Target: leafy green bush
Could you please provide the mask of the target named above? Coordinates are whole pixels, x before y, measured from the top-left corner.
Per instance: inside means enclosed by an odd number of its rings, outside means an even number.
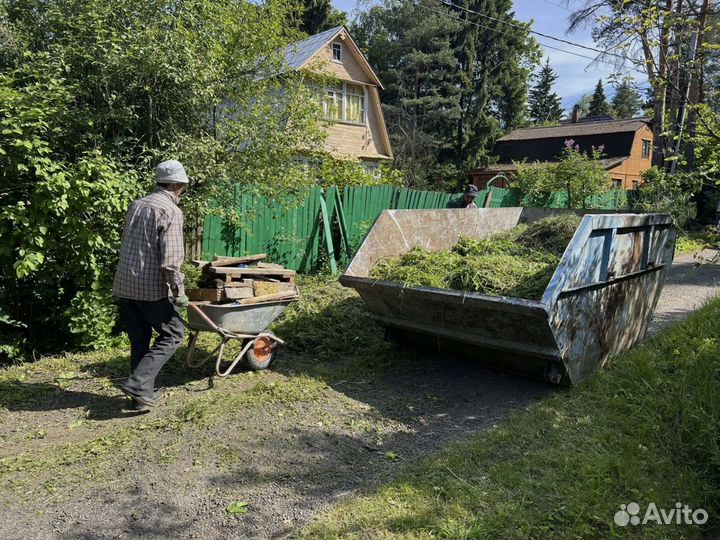
[[[319,164],[317,173],[321,180],[322,185],[326,187],[337,186],[341,193],[345,187],[391,185],[399,187],[403,185],[404,177],[402,172],[387,165],[380,165],[373,170],[365,168],[360,162],[349,160],[342,160],[324,155]]]
[[[147,191],[155,163],[174,157],[184,162],[192,182],[183,203],[187,226],[194,227],[209,209],[208,200],[219,201],[218,211],[236,215],[234,189],[238,182],[260,194],[294,193],[316,183],[316,177],[295,159],[300,152],[320,149],[324,134],[321,110],[297,74],[279,75],[281,56],[272,53],[299,36],[283,22],[293,5],[273,0],[259,4],[248,0],[199,0],[192,2],[30,0],[0,3],[0,23],[3,45],[0,55],[0,362],[78,347],[102,347],[111,341],[117,313],[109,295],[125,213],[130,201]]]
[[[0,150],[0,197],[3,203],[0,213],[0,310],[6,314],[0,322],[4,333],[2,358],[19,359],[31,348],[42,353],[69,346],[102,346],[114,325],[115,311],[109,300],[110,271],[118,249],[125,208],[139,188],[137,175],[97,150],[74,149],[71,157],[66,149],[73,140],[60,127],[74,122],[72,89],[65,84],[60,73],[53,73],[46,57],[39,57],[38,64],[0,76],[0,123],[2,142]],[[29,71],[39,66],[46,68],[42,73]]]
[[[639,195],[632,205],[633,211],[646,212],[659,212],[671,214],[676,227],[683,229],[696,215],[695,203],[691,201],[693,194],[700,189],[701,182],[698,177],[681,172],[672,175],[660,167],[655,166],[641,173],[643,181],[639,187]]]
[[[592,208],[591,197],[603,193],[608,190],[608,176],[607,172],[600,162],[603,148],[592,147],[588,153],[580,149],[573,139],[565,140],[565,146],[562,150],[561,157],[558,162],[539,163],[519,163],[517,176],[513,182],[513,187],[520,188],[531,206],[547,207],[553,192],[563,192],[567,194],[567,208]]]

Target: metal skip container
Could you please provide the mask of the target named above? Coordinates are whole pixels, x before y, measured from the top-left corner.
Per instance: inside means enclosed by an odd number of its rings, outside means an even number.
[[[575,385],[607,362],[612,355],[626,351],[644,337],[674,255],[676,233],[669,214],[585,214],[540,301],[402,284],[370,278],[370,272],[380,259],[404,254],[416,245],[435,250],[452,248],[461,235],[479,239],[562,211],[527,208],[484,208],[451,210],[384,210],[376,221],[340,280],[343,285],[357,290],[369,309],[393,338],[433,349],[475,358],[483,365],[568,386]]]

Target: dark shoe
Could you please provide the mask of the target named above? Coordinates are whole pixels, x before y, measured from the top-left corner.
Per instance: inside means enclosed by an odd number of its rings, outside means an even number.
[[[164,399],[164,393],[160,390],[154,392],[152,397],[138,395],[131,390],[124,386],[121,386],[120,389],[123,393],[134,401],[138,405],[151,408],[157,407]]]

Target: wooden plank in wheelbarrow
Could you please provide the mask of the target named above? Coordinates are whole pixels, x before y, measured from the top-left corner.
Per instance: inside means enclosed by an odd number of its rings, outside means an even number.
[[[288,291],[272,294],[243,299],[238,302],[243,305],[250,304],[256,304],[275,301],[295,299],[299,298],[299,293],[296,289],[292,291]]]
[[[258,254],[239,257],[228,257],[216,256],[212,264],[213,267],[219,267],[230,266],[238,264],[242,264],[257,263],[267,258],[267,254],[261,253],[263,254]]]
[[[295,271],[288,269],[270,269],[248,268],[235,268],[231,267],[225,268],[210,267],[209,270],[211,273],[224,275],[237,276],[278,276],[288,278],[295,276]]]
[[[217,301],[221,300],[222,296],[222,289],[212,288],[200,288],[196,289],[187,289],[187,295],[190,301],[196,302],[199,301]]]

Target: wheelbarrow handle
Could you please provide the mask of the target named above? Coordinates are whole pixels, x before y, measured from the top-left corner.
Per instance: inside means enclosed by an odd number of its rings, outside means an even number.
[[[203,312],[197,304],[190,302],[188,305],[188,309],[192,309],[215,331],[219,333],[221,329]]]
[[[219,328],[195,303],[189,302],[187,308],[196,311],[205,322],[215,331],[219,333],[223,334],[223,329]],[[188,330],[193,331],[194,329],[190,327],[189,323],[184,319],[182,314],[178,306],[174,305],[174,308],[180,319],[182,323]]]

